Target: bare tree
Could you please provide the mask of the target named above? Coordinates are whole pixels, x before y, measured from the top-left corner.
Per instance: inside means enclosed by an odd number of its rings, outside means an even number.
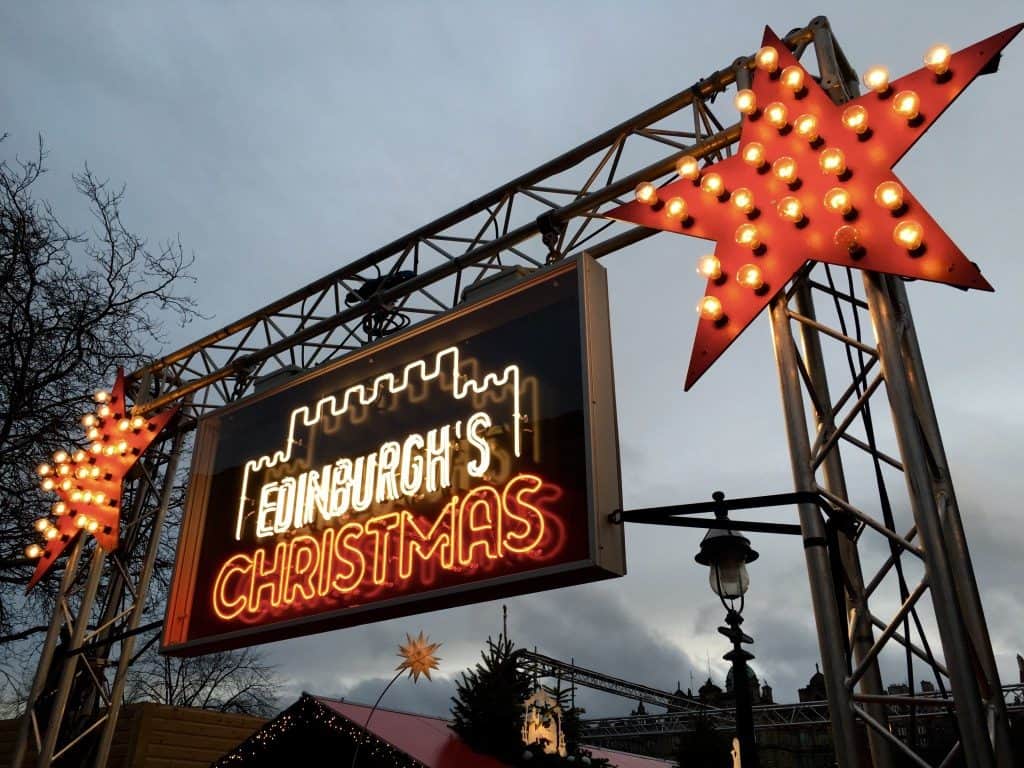
[[[91,409],[91,391],[111,383],[116,367],[136,368],[162,347],[164,322],[186,323],[196,315],[193,301],[185,293],[192,259],[175,239],[154,248],[127,228],[120,215],[125,191],[97,178],[88,167],[72,177],[76,188],[93,215],[93,227],[86,233],[74,232],[64,225],[51,205],[34,194],[44,171],[45,152],[42,139],[31,159],[0,159],[0,521],[0,679],[5,699],[15,698],[51,610],[55,579],[43,580],[27,598],[23,590],[34,564],[21,557],[24,546],[35,539],[33,520],[46,514],[51,502],[40,493],[33,467],[58,449],[66,449],[81,438],[80,416]],[[0,135],[0,152],[7,146]]]

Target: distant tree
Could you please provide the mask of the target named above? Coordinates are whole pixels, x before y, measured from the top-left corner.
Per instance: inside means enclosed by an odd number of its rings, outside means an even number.
[[[120,214],[125,191],[97,178],[87,166],[72,179],[93,217],[93,227],[86,233],[76,232],[63,223],[50,203],[39,198],[36,186],[45,173],[45,151],[42,141],[30,159],[0,158],[0,533],[0,667],[2,702],[17,699],[34,667],[35,649],[52,610],[56,579],[43,580],[26,599],[23,589],[35,565],[22,557],[25,545],[37,539],[32,521],[46,514],[52,501],[39,492],[34,467],[58,449],[67,449],[81,438],[80,415],[91,409],[90,394],[100,386],[109,386],[118,365],[132,370],[161,350],[164,322],[187,323],[195,314],[194,302],[185,293],[192,261],[176,239],[154,247],[128,229]],[[0,135],[0,152],[8,146]]]

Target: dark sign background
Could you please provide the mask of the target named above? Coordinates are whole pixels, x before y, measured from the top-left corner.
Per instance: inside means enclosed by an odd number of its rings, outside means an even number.
[[[586,383],[580,319],[582,308],[579,271],[563,268],[553,274],[456,314],[453,318],[402,335],[300,379],[282,389],[250,399],[212,415],[201,424],[193,466],[193,479],[164,637],[166,646],[233,647],[452,604],[613,575],[596,566],[595,546],[588,495],[588,420],[584,411]],[[424,566],[406,580],[399,578],[393,549],[385,583],[375,585],[369,578],[354,591],[285,604],[258,614],[224,620],[214,613],[211,594],[219,569],[230,556],[263,548],[269,565],[277,543],[295,535],[316,535],[324,529],[404,509],[412,513],[423,530],[429,527],[450,499],[484,483],[501,490],[507,480],[524,472],[545,481],[537,496],[549,518],[545,536],[536,549],[451,570]],[[513,385],[495,387],[481,397],[453,398],[451,377],[416,383],[405,390],[297,430],[290,461],[252,473],[246,495],[257,500],[262,483],[376,452],[382,443],[464,420],[477,410],[487,412],[493,423],[487,434],[492,453],[489,475],[476,479],[465,473],[465,461],[480,455],[462,440],[453,456],[452,486],[326,520],[319,518],[305,529],[262,538],[256,537],[255,503],[250,501],[241,540],[234,539],[245,462],[284,449],[292,411],[359,383],[370,384],[378,374],[402,371],[407,364],[457,345],[463,373],[480,381],[486,373],[501,374],[509,364],[519,365],[522,424],[521,456],[513,456]],[[523,581],[531,573],[553,576],[548,583]],[[456,598],[454,594],[475,589],[478,594]],[[260,639],[250,637],[258,624]]]

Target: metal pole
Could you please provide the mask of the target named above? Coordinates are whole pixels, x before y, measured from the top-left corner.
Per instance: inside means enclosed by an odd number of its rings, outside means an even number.
[[[158,552],[162,528],[174,486],[174,479],[185,434],[179,430],[175,435],[170,455],[164,473],[159,505],[155,513],[143,569],[138,581],[134,604],[126,628],[129,632],[137,628],[144,612],[149,583],[153,572]],[[135,635],[130,635],[121,642],[118,664],[110,694],[110,703],[94,762],[95,768],[106,768],[108,758],[122,702],[124,688],[135,645]]]
[[[51,714],[40,750],[38,761],[39,768],[47,768],[51,765],[56,745],[64,720],[64,712],[80,658],[85,661],[81,654],[67,654],[63,661],[63,667],[57,690],[52,705]],[[68,645],[69,652],[77,648],[83,643],[102,573],[106,553],[97,544],[94,548],[86,583],[78,613]]]
[[[32,687],[26,702],[25,712],[20,723],[11,764],[11,768],[21,768],[28,749],[29,740],[33,734],[33,726],[36,717],[35,709],[49,675],[61,628],[65,621],[65,612],[61,610],[61,605],[73,583],[83,545],[84,535],[80,534],[68,557],[60,585],[55,608],[45,638]]]
[[[911,508],[919,532],[937,625],[949,674],[965,760],[970,768],[992,768],[996,765],[977,679],[971,666],[972,646],[964,624],[964,617],[951,568],[926,453],[925,437],[921,430],[908,380],[911,375],[901,354],[901,340],[905,326],[896,310],[886,280],[878,274],[864,271],[863,277],[871,318],[878,344],[879,360],[885,380],[897,441],[903,461]]]
[[[848,587],[846,594],[846,612],[851,629],[852,651],[857,665],[865,658],[874,644],[874,639],[857,544],[850,537],[839,535],[838,548]],[[826,434],[834,434],[836,428],[819,334],[805,323],[800,323],[798,327],[809,378],[819,400],[827,409],[823,412],[815,409],[815,420],[818,428]],[[837,443],[827,453],[821,464],[825,487],[830,493],[844,501],[849,501],[841,455]],[[891,745],[879,734],[868,728],[868,741],[874,768],[890,768],[893,763]],[[810,288],[806,279],[796,283],[794,297],[797,310],[804,317],[815,320],[816,316]],[[859,686],[861,692],[870,695],[881,695],[885,693],[877,661],[873,661],[866,670]],[[868,703],[866,708],[876,721],[884,724],[888,721],[885,707],[880,703]]]
[[[747,662],[755,657],[742,647],[742,643],[753,641],[740,630],[743,619],[735,609],[729,609],[726,618],[727,627],[720,627],[719,631],[733,642],[733,649],[724,655],[725,659],[732,662],[733,682],[733,692],[735,699],[735,714],[736,732],[740,747],[740,768],[759,768],[760,764],[755,737],[751,697]]]
[[[804,502],[797,505],[804,538],[804,549],[814,614],[831,718],[834,747],[840,768],[857,768],[860,752],[850,690],[845,683],[850,668],[845,653],[846,637],[845,618],[833,592],[832,572],[827,550],[827,535],[824,520],[816,505]],[[781,294],[771,302],[770,309],[774,344],[795,487],[799,491],[816,491],[814,474],[809,461],[810,451],[797,357],[789,322],[785,296]]]
[[[1002,768],[1010,768],[1013,750],[1006,707],[999,675],[955,493],[931,395],[905,286],[901,280],[885,277],[884,281],[902,324],[901,353],[908,372],[908,385],[919,425],[923,433],[933,471],[933,485],[947,502],[939,510],[943,529],[946,535],[947,551],[960,600],[964,618],[987,688],[982,693],[993,722],[993,735],[997,764]]]

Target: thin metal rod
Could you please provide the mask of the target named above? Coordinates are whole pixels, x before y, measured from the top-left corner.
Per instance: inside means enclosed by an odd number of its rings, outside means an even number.
[[[873,662],[876,657],[885,646],[888,640],[897,630],[899,625],[920,598],[927,591],[928,585],[926,578],[917,584],[913,591],[902,604],[896,614],[885,627],[877,640],[865,656],[851,674],[847,684],[853,685],[860,679],[868,665]]]
[[[853,704],[853,709],[865,722],[872,729],[888,741],[894,746],[904,755],[915,763],[915,764],[924,768],[933,768],[931,766],[894,735],[890,732],[888,728],[878,721],[873,718],[865,709]]]

